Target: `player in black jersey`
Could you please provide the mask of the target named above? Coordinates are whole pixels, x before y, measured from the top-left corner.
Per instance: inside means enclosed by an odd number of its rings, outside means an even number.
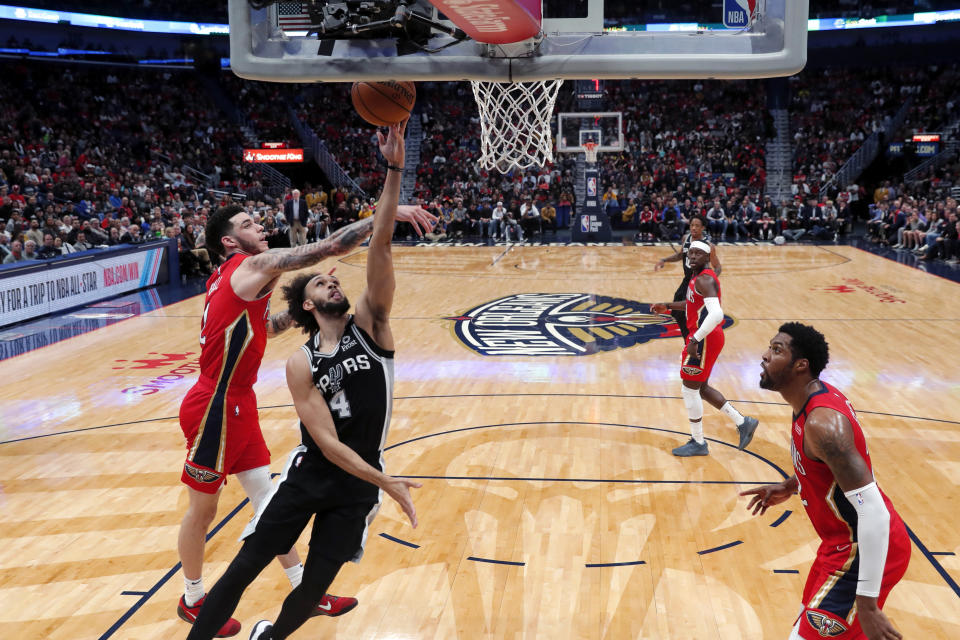
[[[300,421],[302,442],[291,454],[282,475],[243,534],[244,544],[226,571],[211,590],[187,640],[210,640],[234,611],[244,590],[277,554],[290,549],[313,516],[311,539],[301,584],[286,597],[276,622],[259,621],[249,637],[256,640],[283,640],[308,620],[345,561],[360,561],[369,526],[378,511],[383,491],[397,501],[415,528],[418,520],[410,492],[421,484],[384,474],[381,456],[391,416],[394,342],[388,321],[395,289],[391,243],[404,159],[403,124],[391,127],[388,138],[378,131],[380,147],[389,169],[375,219],[367,259],[367,286],[352,316],[347,313],[351,305],[333,274],[301,274],[282,289],[295,324],[311,335],[307,343],[287,360],[286,377]]]
[[[658,271],[664,267],[665,263],[681,261],[684,272],[684,277],[674,296],[673,301],[684,301],[686,297],[692,270],[687,261],[687,252],[692,241],[700,241],[705,242],[711,246],[710,259],[710,267],[716,274],[720,276],[721,266],[716,246],[712,242],[706,230],[706,219],[701,215],[697,215],[690,220],[688,233],[683,236],[680,250],[667,258],[659,259],[655,265],[654,270]],[[677,322],[684,340],[688,339],[688,331],[685,310],[671,310],[671,314]]]

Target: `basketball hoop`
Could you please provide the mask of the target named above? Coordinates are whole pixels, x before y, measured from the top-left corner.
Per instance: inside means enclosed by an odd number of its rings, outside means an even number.
[[[524,169],[533,166],[540,166],[553,161],[552,134],[550,124],[558,91],[563,82],[555,80],[514,83],[503,83],[471,80],[473,91],[479,110],[481,129],[481,166],[489,170],[494,168],[504,174],[514,168]]]
[[[597,143],[588,141],[583,144],[586,162],[591,164],[596,163],[598,151],[597,148]]]

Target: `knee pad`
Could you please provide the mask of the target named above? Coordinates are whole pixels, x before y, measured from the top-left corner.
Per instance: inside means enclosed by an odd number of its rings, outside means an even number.
[[[703,404],[699,389],[693,389],[684,385],[682,388],[682,395],[684,403],[687,409],[690,421],[697,421],[702,419],[703,409]]]
[[[261,505],[266,497],[271,492],[272,484],[268,465],[241,472],[236,474],[237,479],[241,484],[251,503],[255,511],[259,511]]]

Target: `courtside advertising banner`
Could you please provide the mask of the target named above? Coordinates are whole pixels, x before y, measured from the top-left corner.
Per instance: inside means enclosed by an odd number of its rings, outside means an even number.
[[[78,262],[3,278],[0,271],[0,327],[82,305],[157,284],[165,246],[96,260]]]

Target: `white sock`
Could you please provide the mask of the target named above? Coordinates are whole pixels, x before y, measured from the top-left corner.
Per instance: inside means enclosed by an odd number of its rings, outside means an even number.
[[[721,407],[721,411],[729,418],[734,422],[734,425],[738,425],[742,424],[744,420],[744,416],[737,411],[728,401]]]
[[[704,444],[702,420],[695,421],[697,422],[692,421],[690,422],[691,430],[691,435],[694,440],[699,444]]]
[[[295,565],[285,569],[284,570],[293,588],[295,588],[299,586],[302,580],[303,572],[303,566],[301,562]]]
[[[185,577],[184,578],[184,596],[185,604],[189,607],[193,605],[204,596],[205,592],[202,577],[196,580],[191,580]]]

